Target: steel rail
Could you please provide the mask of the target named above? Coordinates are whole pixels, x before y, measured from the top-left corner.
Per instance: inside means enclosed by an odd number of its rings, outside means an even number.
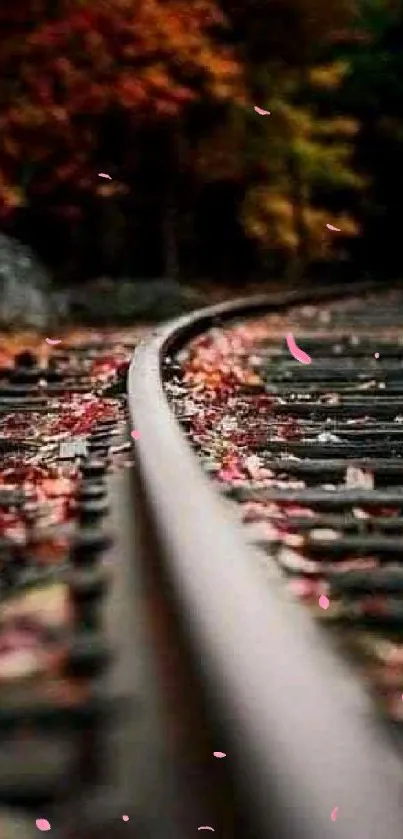
[[[151,522],[163,548],[163,569],[204,684],[213,713],[225,733],[227,755],[240,792],[247,802],[253,835],[283,839],[332,839],[336,832],[345,839],[401,839],[403,818],[403,776],[400,757],[380,724],[364,688],[301,606],[288,601],[274,577],[271,587],[262,576],[260,553],[245,542],[244,534],[200,468],[165,398],[160,368],[165,356],[217,322],[256,313],[343,297],[350,291],[340,287],[295,294],[269,296],[211,307],[162,326],[137,348],[128,375],[129,410],[133,426],[138,430],[137,462]],[[352,289],[355,294],[371,289],[366,285]],[[337,824],[331,820],[331,812],[338,807]]]

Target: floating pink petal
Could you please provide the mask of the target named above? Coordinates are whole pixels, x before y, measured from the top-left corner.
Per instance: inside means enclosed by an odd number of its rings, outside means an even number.
[[[220,752],[221,751],[217,751],[213,753],[216,758],[222,758],[226,757],[226,753]]]
[[[265,115],[270,115],[271,112],[260,108],[258,106],[254,106],[254,108],[255,112],[262,116]]]
[[[303,364],[310,364],[312,360],[310,356],[298,347],[296,343],[292,333],[288,333],[286,336],[286,342],[289,350],[292,356],[298,361]]]
[[[324,595],[321,595],[318,602],[321,609],[327,610],[330,604],[330,602],[328,598]]]
[[[127,821],[129,820],[129,816],[127,815],[123,815],[122,817],[123,821]]]
[[[336,806],[333,810],[331,814],[331,817],[332,821],[335,821],[337,817],[337,813],[338,807]]]
[[[51,826],[49,821],[45,819],[37,819],[35,823],[37,828],[41,831],[47,831],[51,829]]]
[[[52,346],[60,344],[63,341],[60,339],[45,338],[45,340],[47,344]]]
[[[107,175],[109,174],[103,173],[98,173],[100,178],[101,177],[111,180],[112,180],[111,176]]]
[[[375,359],[379,359],[379,352],[376,352],[374,355]]]
[[[326,226],[329,230],[339,232],[342,230],[330,224],[326,224]]]
[[[131,435],[132,439],[137,440],[140,438],[140,434],[139,431],[135,430],[134,429],[131,433]]]
[[[210,830],[214,832],[216,831],[210,826],[201,826],[197,828],[199,829],[197,830]]]

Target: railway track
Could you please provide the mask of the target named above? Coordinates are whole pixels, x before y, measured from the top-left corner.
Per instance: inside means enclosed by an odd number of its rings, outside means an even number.
[[[326,626],[334,628],[338,639],[354,656],[386,717],[400,726],[403,721],[403,516],[402,430],[403,418],[403,338],[401,334],[401,295],[390,295],[375,301],[373,310],[358,300],[319,312],[315,308],[292,312],[282,322],[301,335],[301,342],[313,360],[305,367],[290,356],[276,315],[252,322],[246,327],[230,326],[194,341],[185,351],[176,383],[166,385],[178,415],[207,472],[217,480],[219,489],[237,502],[250,539],[282,570],[289,591],[299,597]]]
[[[237,798],[248,815],[240,834],[317,839],[340,833],[344,838],[401,836],[403,808],[401,733],[403,710],[402,565],[403,487],[401,451],[403,412],[402,292],[339,294],[329,291],[289,300],[285,296],[208,310],[160,329],[136,351],[129,377],[129,401],[132,418],[139,430],[138,463],[153,529],[158,535],[167,591],[175,602],[212,719],[218,721],[221,743],[231,762]],[[313,361],[304,366],[292,358],[284,341],[290,331]]]
[[[49,350],[44,339],[29,337],[27,349],[10,350],[11,338],[1,348],[0,405],[0,839],[29,839],[45,829],[61,839],[98,839],[102,837],[178,835],[170,790],[171,760],[165,756],[165,723],[161,708],[158,666],[146,628],[147,596],[139,563],[138,533],[134,523],[133,447],[126,420],[126,373],[138,336],[136,329],[123,332],[92,332],[64,337],[59,346]]]
[[[326,839],[336,832],[345,839],[400,839],[403,810],[401,732],[401,604],[400,531],[403,520],[400,461],[403,409],[399,291],[384,293],[357,288],[350,294],[339,288],[219,305],[150,331],[139,345],[136,330],[64,337],[61,346],[48,350],[43,340],[0,358],[0,838],[38,836],[37,819],[45,819],[58,839],[118,839],[143,835],[153,839],[189,836],[204,824],[226,839],[257,837],[284,839]],[[313,363],[303,367],[290,357],[283,336],[292,330]]]

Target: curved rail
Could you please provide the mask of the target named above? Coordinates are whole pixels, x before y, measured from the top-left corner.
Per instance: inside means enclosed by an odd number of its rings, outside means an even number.
[[[155,331],[136,351],[129,372],[129,405],[132,422],[140,433],[136,446],[138,467],[152,525],[163,547],[164,572],[184,626],[214,714],[225,732],[227,752],[239,789],[247,801],[254,834],[279,839],[331,839],[337,830],[344,839],[401,839],[403,815],[403,780],[400,760],[378,722],[367,694],[346,665],[332,650],[317,627],[298,605],[286,601],[274,579],[272,587],[263,584],[257,551],[247,545],[242,532],[202,472],[173,415],[164,395],[161,378],[161,363],[165,356],[216,322],[265,310],[284,309],[296,303],[318,302],[347,294],[345,287],[317,292],[274,296],[216,306],[182,318]],[[338,824],[333,824],[330,814],[338,806]],[[368,286],[352,290],[366,291]]]

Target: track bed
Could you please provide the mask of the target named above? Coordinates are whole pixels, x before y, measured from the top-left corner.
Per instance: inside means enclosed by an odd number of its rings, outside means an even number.
[[[100,837],[167,836],[171,829],[166,778],[158,694],[145,624],[145,597],[136,549],[135,500],[133,485],[134,447],[128,433],[126,409],[126,375],[132,353],[145,329],[90,331],[64,336],[59,345],[49,349],[44,338],[28,336],[1,342],[0,409],[0,839],[36,837],[44,828],[60,839],[96,839]]]
[[[403,711],[403,292],[393,292],[325,304],[290,308],[285,314],[273,314],[213,327],[208,333],[195,338],[166,365],[166,393],[199,459],[219,491],[236,504],[247,538],[264,552],[266,564],[280,569],[288,594],[302,601],[317,620],[333,633],[333,642],[354,661],[383,714],[400,728]],[[311,364],[301,364],[290,355],[284,336],[292,331],[297,343],[312,358]]]

